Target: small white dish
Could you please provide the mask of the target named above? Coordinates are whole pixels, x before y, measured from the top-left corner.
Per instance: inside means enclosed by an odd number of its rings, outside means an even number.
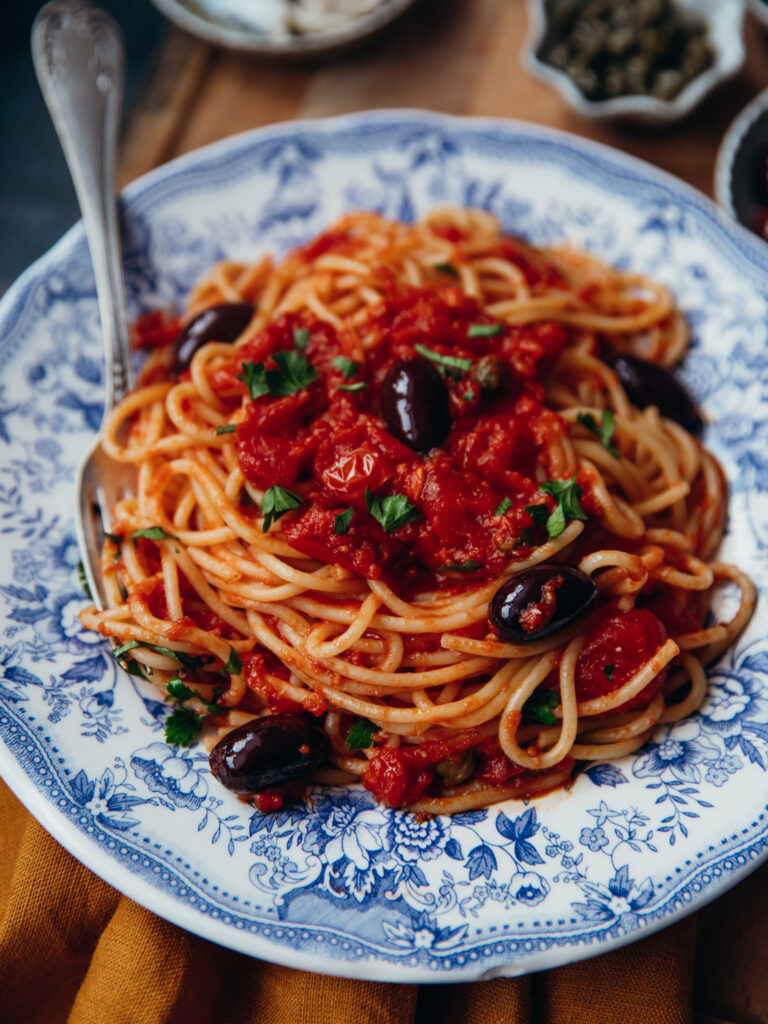
[[[186,31],[214,45],[266,56],[299,58],[324,55],[345,49],[378,32],[411,6],[414,0],[383,0],[373,10],[323,30],[294,33],[285,30],[277,8],[283,6],[272,0],[264,6],[263,22],[259,22],[252,14],[246,19],[242,15],[247,5],[232,3],[208,3],[204,0],[152,0],[153,4],[172,22]]]
[[[697,76],[672,100],[661,100],[648,95],[632,95],[597,101],[587,99],[564,72],[536,56],[544,38],[547,25],[545,8],[547,0],[528,0],[530,31],[523,54],[524,65],[534,75],[557,90],[571,107],[587,118],[598,120],[620,120],[651,124],[670,123],[681,119],[691,112],[713,88],[736,73],[744,63],[745,53],[743,38],[743,0],[676,0],[676,4],[707,23],[709,37],[715,52],[715,60],[711,67]]]

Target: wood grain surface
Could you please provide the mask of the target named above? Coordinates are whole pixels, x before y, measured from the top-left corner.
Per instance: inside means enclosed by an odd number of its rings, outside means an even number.
[[[523,0],[421,0],[407,15],[362,48],[329,60],[298,64],[269,62],[215,49],[176,30],[170,31],[150,81],[125,130],[120,175],[123,184],[173,157],[236,132],[280,121],[386,107],[418,107],[458,114],[509,117],[549,125],[603,142],[643,158],[711,194],[715,157],[724,131],[737,112],[761,89],[768,87],[768,35],[748,17],[745,26],[747,61],[743,72],[723,86],[683,123],[655,130],[602,125],[586,121],[566,106],[558,94],[526,73],[519,58],[529,26]],[[764,868],[699,913],[696,994],[697,1024],[768,1024],[768,868]]]

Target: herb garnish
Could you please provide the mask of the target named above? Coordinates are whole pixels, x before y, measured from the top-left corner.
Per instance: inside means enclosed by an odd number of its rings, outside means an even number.
[[[348,734],[345,742],[348,749],[353,750],[364,750],[369,748],[372,743],[372,738],[375,733],[379,731],[379,727],[373,723],[366,719],[359,719],[353,725]]]
[[[104,535],[106,539],[110,541],[114,544],[119,547],[121,544],[123,539],[122,535],[118,535],[111,533],[105,531]]]
[[[338,535],[346,534],[348,530],[354,515],[354,509],[350,506],[342,512],[337,514],[334,519],[334,533]]]
[[[344,356],[338,356],[333,360],[332,364],[336,369],[340,370],[344,378],[348,379],[356,375],[360,368],[360,364]]]
[[[229,659],[224,668],[225,672],[231,675],[237,675],[241,673],[243,669],[242,661],[237,651],[230,645],[230,654]]]
[[[126,660],[122,656],[128,651],[140,647],[144,647],[161,655],[177,661],[189,671],[196,671],[206,666],[212,659],[208,657],[193,656],[186,653],[173,650],[145,641],[131,640],[111,650],[118,663],[125,667]]]
[[[444,355],[434,351],[419,343],[415,343],[414,347],[417,353],[437,364],[439,369],[445,374],[450,375],[454,380],[459,381],[462,371],[468,371],[472,365],[472,360],[468,358]]]
[[[567,481],[549,480],[540,485],[540,490],[553,496],[558,503],[555,509],[548,518],[546,524],[549,538],[554,539],[562,533],[568,521],[576,519],[584,521],[588,518],[581,507],[579,501],[582,494],[582,487],[576,483],[578,473]]]
[[[132,539],[143,538],[150,540],[173,539],[178,539],[174,536],[158,526],[154,526],[135,530],[132,534]]]
[[[508,497],[504,497],[499,503],[496,507],[494,511],[494,515],[504,515],[512,505],[512,500]]]
[[[309,329],[305,327],[293,327],[293,338],[295,347],[300,350],[305,350],[311,335]]]
[[[186,747],[190,746],[201,727],[202,723],[201,717],[190,708],[183,706],[179,706],[171,713],[165,721],[165,739],[168,744]]]
[[[225,424],[217,426],[216,431],[217,435],[229,434],[234,432],[236,428],[235,424]]]
[[[470,389],[464,393],[463,392],[462,398],[467,401],[472,401],[475,397],[475,393],[473,389]]]
[[[85,571],[84,565],[82,560],[79,560],[77,564],[77,570],[79,582],[87,597],[92,600],[92,595]]]
[[[600,427],[598,427],[592,412],[580,413],[577,416],[577,420],[587,429],[599,438],[601,445],[605,448],[617,459],[621,459],[621,452],[615,447],[610,444],[615,428],[615,419],[611,410],[604,410],[602,414]]]
[[[460,277],[459,272],[450,262],[441,262],[433,265],[434,270],[456,277]]]
[[[522,718],[544,725],[557,725],[557,720],[552,710],[559,704],[559,697],[555,691],[544,689],[536,689],[524,703],[521,712]]]
[[[439,570],[465,572],[473,572],[482,567],[480,563],[472,559],[470,559],[462,563],[458,563],[442,565],[438,567]]]
[[[264,515],[263,532],[267,532],[274,521],[278,520],[284,514],[299,507],[304,499],[287,489],[280,486],[271,486],[264,494],[262,501],[262,511]]]
[[[237,379],[245,383],[250,395],[251,400],[255,400],[260,397],[269,393],[270,388],[267,382],[265,368],[263,362],[255,363],[252,360],[242,363],[242,368],[243,372],[236,375]]]
[[[614,664],[607,664],[602,668],[608,682],[613,682],[614,674]]]
[[[537,504],[524,506],[525,511],[529,514],[534,523],[535,526],[541,526],[548,521],[550,514],[548,507],[544,504]]]
[[[375,496],[370,488],[366,487],[365,494],[367,508],[388,534],[411,522],[421,519],[421,514],[407,499],[404,495],[383,496],[379,497]]]
[[[505,329],[505,325],[496,323],[498,324],[473,324],[469,326],[468,333],[468,337],[472,338],[479,337],[491,337],[503,333]]]
[[[352,384],[344,385],[338,385],[338,390],[349,392],[357,392],[367,388],[367,383],[360,381]]]
[[[212,715],[221,715],[225,709],[218,707],[216,703],[211,703],[206,700],[197,692],[185,684],[178,676],[174,676],[166,685],[166,689],[169,695],[180,704],[182,704],[193,698],[200,700],[206,708],[207,712]],[[223,690],[219,689],[216,695],[216,700]]]
[[[318,374],[315,368],[307,362],[306,357],[300,352],[289,350],[284,350],[273,353],[272,358],[279,369],[266,371],[266,379],[270,392],[276,396],[285,396],[293,394],[317,380]]]

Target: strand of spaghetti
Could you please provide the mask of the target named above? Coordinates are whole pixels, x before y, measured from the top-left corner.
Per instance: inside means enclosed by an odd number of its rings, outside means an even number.
[[[338,635],[330,642],[325,639],[335,628],[335,624],[327,622],[318,623],[311,629],[304,642],[307,652],[310,656],[324,660],[335,658],[358,641],[370,626],[373,617],[381,602],[379,596],[375,593],[371,593],[361,604],[356,620],[344,631]]]
[[[602,714],[624,704],[642,691],[645,687],[680,651],[673,640],[667,639],[664,643],[632,677],[618,689],[609,694],[578,703],[578,712],[579,716]],[[559,709],[555,709],[553,713],[559,717]]]
[[[532,778],[514,779],[508,783],[500,786],[490,786],[486,783],[480,782],[471,783],[460,791],[441,797],[420,799],[411,804],[409,808],[412,812],[433,815],[450,815],[488,806],[502,800],[518,797],[531,797],[556,789],[569,779],[572,769],[571,761],[562,765],[552,768]]]
[[[684,699],[675,704],[668,705],[661,715],[660,722],[665,723],[676,722],[686,717],[702,705],[705,697],[707,686],[707,679],[701,662],[695,657],[687,653],[682,653],[680,660],[683,668],[690,678],[691,684],[690,692]],[[664,691],[665,698],[679,688],[680,680],[672,677],[665,686]]]

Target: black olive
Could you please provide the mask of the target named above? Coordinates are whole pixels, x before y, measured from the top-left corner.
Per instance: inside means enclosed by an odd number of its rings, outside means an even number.
[[[442,444],[448,435],[451,424],[448,397],[442,378],[433,365],[424,359],[415,358],[397,362],[388,371],[382,384],[381,397],[382,415],[391,434],[416,451],[425,453]]]
[[[642,409],[652,405],[657,406],[661,415],[678,423],[690,433],[697,436],[701,434],[704,424],[694,400],[688,391],[672,372],[663,367],[634,356],[620,355],[608,360],[618,377],[632,403]]]
[[[243,332],[253,315],[255,308],[252,304],[246,302],[218,304],[203,311],[191,320],[178,334],[173,345],[173,366],[177,374],[188,368],[195,354],[206,342],[213,341],[231,343]]]
[[[224,736],[211,751],[209,761],[213,774],[226,788],[239,794],[251,794],[278,787],[309,776],[330,753],[330,743],[321,726],[309,717],[289,714],[278,714],[247,722]]]
[[[591,578],[575,567],[547,562],[523,571],[499,588],[490,603],[489,618],[504,639],[520,644],[542,640],[569,626],[587,611],[597,596],[597,587]]]

